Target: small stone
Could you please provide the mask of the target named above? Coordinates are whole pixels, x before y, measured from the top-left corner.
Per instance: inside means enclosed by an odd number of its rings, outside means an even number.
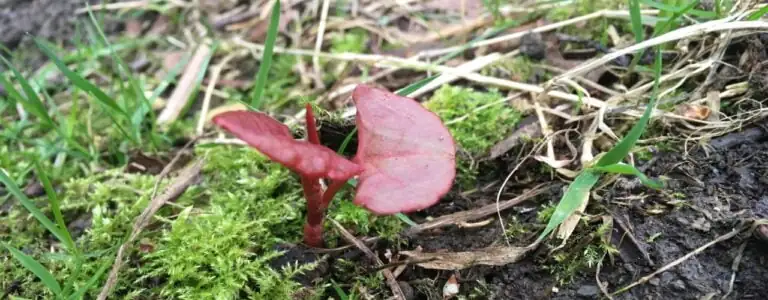
[[[674,280],[676,276],[672,273],[670,272],[666,272],[661,274],[661,281],[665,283],[669,283]]]
[[[649,280],[649,284],[656,286],[658,286],[660,282],[660,279],[656,278],[653,278]]]
[[[686,290],[686,286],[684,282],[681,280],[676,280],[672,282],[671,286],[676,290],[680,291],[684,291]]]
[[[521,37],[520,51],[522,55],[530,58],[536,60],[540,60],[546,57],[546,49],[547,45],[543,40],[541,34],[536,32],[531,32]]]
[[[577,291],[577,295],[584,297],[589,297],[597,295],[599,293],[599,289],[597,286],[591,285],[585,285],[580,287]]]

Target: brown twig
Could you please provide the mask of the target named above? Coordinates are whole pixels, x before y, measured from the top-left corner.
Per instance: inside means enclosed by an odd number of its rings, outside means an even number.
[[[124,253],[127,246],[135,240],[138,235],[149,222],[149,219],[166,203],[175,199],[184,193],[188,187],[194,184],[199,178],[204,160],[200,159],[184,168],[172,183],[166,188],[165,192],[156,197],[156,195],[160,182],[168,175],[180,158],[183,151],[197,140],[197,137],[187,143],[161,172],[157,178],[150,199],[152,199],[141,215],[137,217],[134,223],[131,235],[119,248],[113,265],[106,282],[99,294],[97,299],[102,300],[106,299],[111,290],[117,282],[119,270],[122,266]]]
[[[411,227],[404,233],[407,235],[411,235],[419,233],[423,231],[452,225],[456,225],[481,219],[491,215],[497,212],[497,210],[503,210],[511,207],[540,194],[548,188],[548,184],[540,184],[516,197],[498,204],[494,203],[475,209],[468,211],[464,211],[442,216],[434,219],[434,220]]]
[[[742,227],[732,230],[732,231],[720,236],[706,244],[692,251],[670,263],[626,286],[610,294],[614,296],[629,290],[630,289],[646,282],[658,275],[680,264],[695,255],[718,243],[729,239],[735,236],[744,230],[746,226],[740,226]]]
[[[362,242],[356,238],[343,227],[337,221],[330,219],[332,223],[337,229],[341,234],[344,239],[348,242],[355,245],[359,249],[362,251],[372,260],[379,266],[384,265],[382,261]],[[396,300],[397,299],[404,300],[406,299],[398,283],[393,274],[389,268],[384,268],[386,269],[382,269],[382,273],[385,277],[388,284]]]

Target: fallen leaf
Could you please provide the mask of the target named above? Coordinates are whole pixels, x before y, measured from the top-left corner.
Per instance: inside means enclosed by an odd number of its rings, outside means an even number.
[[[471,251],[455,252],[443,252],[429,253],[418,251],[404,251],[400,253],[418,261],[425,261],[416,264],[425,269],[448,270],[459,270],[471,267],[477,265],[501,266],[517,262],[524,258],[526,254],[535,247],[518,247],[496,246]]]
[[[687,104],[682,104],[677,106],[675,110],[677,114],[686,118],[697,120],[704,120],[708,118],[711,113],[711,109],[705,105]]]

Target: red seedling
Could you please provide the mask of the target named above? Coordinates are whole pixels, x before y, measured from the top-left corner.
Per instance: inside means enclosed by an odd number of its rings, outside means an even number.
[[[450,133],[437,116],[412,99],[359,84],[354,91],[352,96],[357,108],[358,143],[357,154],[354,161],[363,166],[364,170],[360,176],[354,203],[364,207],[377,214],[389,214],[419,210],[434,205],[450,188],[455,176],[455,145]]]
[[[320,143],[311,106],[306,106],[307,141],[295,140],[287,126],[262,113],[246,111],[225,112],[216,116],[212,121],[272,159],[300,175],[308,210],[304,233],[304,242],[310,246],[319,247],[322,243],[322,222],[326,209],[335,195],[349,179],[360,174],[354,203],[380,215],[414,211],[433,205],[449,190],[455,175],[455,146],[451,136],[438,117],[414,101],[385,91],[359,85],[353,92],[353,99],[357,106],[357,122],[359,135],[358,152],[351,162]],[[320,179],[332,180],[324,192]]]

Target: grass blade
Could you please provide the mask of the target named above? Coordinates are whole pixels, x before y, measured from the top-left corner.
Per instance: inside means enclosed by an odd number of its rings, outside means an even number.
[[[67,229],[67,227],[60,209],[60,202],[51,182],[45,171],[36,159],[34,163],[35,170],[42,184],[49,201],[54,218],[62,235],[65,239],[61,241],[71,253],[77,252],[75,246],[73,239]]]
[[[0,60],[4,63],[13,74],[17,81],[21,86],[26,97],[23,97],[20,92],[15,89],[11,83],[4,78],[0,78],[0,82],[5,88],[11,96],[16,98],[16,100],[21,102],[25,109],[34,115],[47,126],[51,128],[56,128],[55,123],[48,113],[46,108],[42,101],[29,83],[13,65],[4,57],[0,56]]]
[[[262,96],[266,85],[267,79],[273,56],[273,50],[277,34],[281,10],[280,7],[280,1],[275,1],[270,19],[264,47],[264,51],[262,57],[261,64],[259,68],[255,85],[251,98],[251,107],[255,109],[259,109],[261,104]]]
[[[32,257],[27,255],[15,248],[7,244],[3,243],[3,246],[10,251],[14,258],[20,262],[23,266],[37,276],[43,283],[48,289],[56,295],[60,295],[62,291],[59,284],[51,273],[41,264]]]
[[[129,114],[110,97],[98,87],[71,70],[65,65],[51,49],[38,39],[33,40],[39,49],[55,64],[65,77],[67,77],[75,86],[88,93],[94,96],[99,103],[109,108],[111,113],[108,114],[110,118],[119,131],[134,143],[138,143],[139,142],[136,137],[128,133],[120,124],[117,118],[113,114],[117,114],[126,120],[130,120]]]
[[[768,6],[763,6],[765,7],[762,7],[758,10],[750,14],[747,18],[747,20],[752,21],[756,21],[760,19],[765,15],[768,14]]]
[[[96,283],[110,267],[112,262],[108,260],[103,263],[103,264],[98,270],[86,283],[86,284],[79,289],[73,294],[68,298],[72,300],[77,300],[82,299],[87,291],[96,284]]]
[[[632,148],[643,133],[648,123],[656,103],[662,68],[661,49],[657,49],[655,57],[654,72],[654,82],[652,94],[649,102],[640,120],[633,126],[628,134],[617,144],[597,161],[596,166],[606,166],[618,163],[626,157]]]
[[[558,204],[545,229],[539,236],[534,244],[539,242],[548,236],[551,232],[571,215],[581,204],[584,199],[586,199],[585,195],[589,193],[591,189],[597,182],[599,178],[598,174],[595,173],[588,170],[585,170],[577,176],[575,180],[570,184],[567,190]]]
[[[35,43],[48,58],[52,60],[62,73],[66,77],[77,87],[91,94],[96,97],[98,101],[125,117],[129,117],[128,113],[121,107],[110,97],[99,88],[71,70],[59,59],[57,55],[53,53],[51,49],[35,38]]]
[[[49,219],[45,215],[45,214],[36,207],[19,188],[13,180],[9,177],[4,169],[0,169],[0,180],[5,186],[7,191],[11,194],[16,197],[19,202],[47,229],[60,241],[65,241],[66,239],[59,228]]]
[[[629,0],[629,9],[630,13],[631,25],[632,30],[635,37],[635,40],[638,44],[644,40],[644,30],[643,26],[639,0]]]
[[[427,84],[436,78],[440,76],[436,74],[422,79],[412,83],[405,87],[395,92],[395,94],[406,97],[411,93],[414,92]]]
[[[128,109],[133,110],[133,114],[130,118],[130,122],[133,136],[136,140],[141,141],[141,137],[142,125],[145,119],[149,116],[153,118],[154,113],[149,102],[134,76],[129,72],[130,68],[124,62],[116,53],[103,32],[90,9],[90,5],[86,3],[88,7],[88,13],[93,25],[98,33],[97,38],[103,42],[110,51],[111,57],[116,64],[118,70],[118,74],[128,83],[130,90],[124,87],[123,83],[119,84],[122,91],[121,95],[130,95],[129,98],[134,98],[138,100],[138,104],[134,107]],[[154,126],[153,122],[150,126]]]
[[[648,177],[633,166],[628,164],[622,163],[611,164],[613,165],[603,166],[597,166],[590,169],[601,172],[617,174],[632,175],[637,176],[643,184],[654,189],[662,189],[663,185],[660,181],[652,179]]]
[[[683,7],[678,10],[673,11],[673,14],[667,20],[662,23],[657,25],[654,30],[654,37],[664,33],[668,32],[679,18],[690,11],[699,4],[700,0],[694,0],[684,7]]]
[[[672,5],[651,0],[641,0],[643,4],[645,4],[651,7],[668,13],[679,14],[690,14],[697,17],[708,19],[717,18],[717,13],[715,12],[694,9],[698,4],[700,0],[688,2],[688,3],[685,7],[677,6]]]

